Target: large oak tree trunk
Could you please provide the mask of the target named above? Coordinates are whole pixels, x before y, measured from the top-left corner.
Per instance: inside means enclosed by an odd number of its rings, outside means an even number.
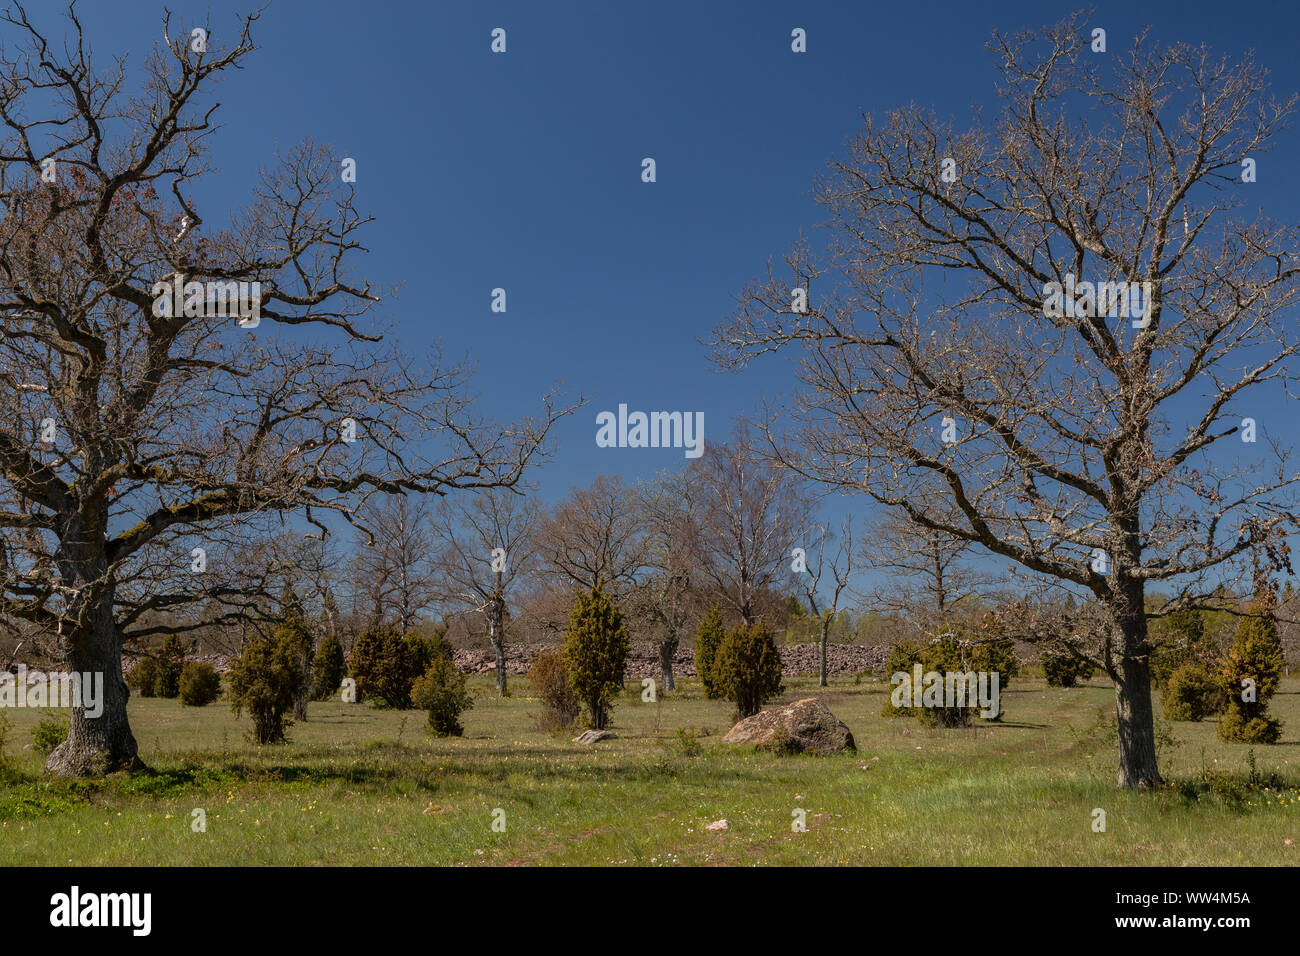
[[[138,748],[127,718],[128,689],[122,675],[121,656],[121,637],[112,616],[112,589],[106,589],[98,597],[96,607],[91,609],[84,629],[72,635],[66,657],[66,668],[79,674],[102,674],[103,686],[102,714],[97,718],[87,716],[85,702],[72,709],[68,739],[51,753],[46,764],[47,772],[64,777],[80,777],[126,770],[138,770],[144,767],[138,756]]]
[[[1149,665],[1146,660],[1129,658],[1118,663],[1119,679],[1116,683],[1116,705],[1118,721],[1119,761],[1118,784],[1124,788],[1147,788],[1161,784],[1155,748],[1154,722]]]
[[[1162,782],[1157,766],[1147,628],[1141,589],[1139,585],[1128,597],[1124,611],[1117,616],[1115,645],[1118,652],[1112,676],[1115,684],[1119,753],[1118,785],[1125,788],[1150,788]]]

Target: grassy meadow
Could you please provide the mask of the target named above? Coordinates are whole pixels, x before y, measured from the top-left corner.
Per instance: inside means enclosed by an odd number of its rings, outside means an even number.
[[[781,702],[819,694],[856,737],[858,754],[828,758],[760,754],[725,745],[731,705],[706,699],[693,680],[647,704],[630,688],[613,713],[617,739],[589,747],[533,729],[538,704],[524,678],[512,679],[512,698],[495,699],[489,678],[474,677],[475,706],[463,716],[464,738],[434,739],[424,729],[425,714],[330,702],[312,704],[308,721],[292,726],[288,745],[261,748],[247,742],[248,719],[237,720],[224,701],[202,708],[184,708],[177,700],[132,699],[129,713],[149,773],[73,783],[48,779],[29,743],[39,712],[9,709],[8,764],[0,778],[0,863],[7,865],[903,865],[1300,865],[1300,679],[1288,677],[1270,707],[1285,725],[1281,744],[1255,747],[1219,742],[1213,722],[1160,724],[1161,768],[1171,785],[1156,793],[1125,793],[1114,789],[1113,690],[1099,681],[1072,689],[1049,688],[1042,680],[1018,679],[1002,694],[1003,722],[965,730],[928,729],[911,719],[880,716],[888,684],[846,677],[821,690],[813,678],[789,679]],[[1093,809],[1105,810],[1106,831],[1093,832]],[[196,808],[206,814],[206,833],[191,829]],[[793,829],[796,808],[805,811],[806,832]],[[705,826],[725,817],[730,830],[711,833]]]

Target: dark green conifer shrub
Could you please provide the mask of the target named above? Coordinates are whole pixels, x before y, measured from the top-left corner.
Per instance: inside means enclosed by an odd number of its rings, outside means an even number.
[[[1065,646],[1050,646],[1044,649],[1040,659],[1044,670],[1046,681],[1049,686],[1066,688],[1075,686],[1078,682],[1090,679],[1094,674],[1096,669],[1090,662],[1073,653]]]
[[[341,643],[336,636],[328,636],[321,641],[313,662],[313,698],[318,701],[327,699],[339,691],[345,672],[345,658]]]
[[[356,681],[359,700],[381,700],[390,707],[404,709],[412,707],[411,692],[414,682],[425,672],[431,660],[429,649],[416,634],[403,635],[397,630],[381,626],[363,631],[354,645],[349,662],[349,671]]]
[[[1284,666],[1284,656],[1276,624],[1271,615],[1242,618],[1230,649],[1224,658],[1220,671],[1221,686],[1225,695],[1224,708],[1218,723],[1218,733],[1222,740],[1252,743],[1276,743],[1281,736],[1281,723],[1267,714],[1268,702],[1279,685]]]
[[[703,688],[708,699],[717,699],[722,696],[713,674],[713,664],[717,650],[725,636],[723,620],[720,610],[714,605],[701,622],[697,635],[695,647],[695,661],[697,672]]]
[[[1189,661],[1176,668],[1166,680],[1161,696],[1165,719],[1177,721],[1199,721],[1216,711],[1216,702],[1226,697],[1215,681],[1214,676],[1205,665],[1194,661]]]
[[[713,664],[713,674],[721,696],[735,704],[737,718],[742,719],[758,713],[767,701],[780,694],[782,687],[782,663],[771,629],[760,622],[736,628],[725,637],[719,646]]]
[[[246,640],[228,678],[232,709],[238,717],[246,709],[254,721],[253,738],[259,744],[279,743],[285,741],[285,731],[293,722],[286,715],[291,711],[300,692],[304,678],[301,662],[301,638],[294,626],[283,624],[269,636],[255,635]]]
[[[45,712],[42,718],[32,730],[33,750],[42,757],[48,757],[53,750],[65,742],[69,734],[69,722],[66,717],[49,712]]]
[[[428,729],[437,736],[463,736],[463,728],[459,719],[461,714],[472,706],[473,698],[466,688],[466,675],[460,673],[456,668],[449,645],[437,638],[438,643],[432,648],[431,661],[425,673],[413,683],[412,699],[415,706],[428,712]]]
[[[563,654],[570,682],[578,699],[586,707],[591,728],[604,730],[607,726],[615,695],[622,689],[626,659],[631,649],[622,614],[609,596],[599,589],[578,597],[571,610]]]
[[[158,663],[151,657],[142,657],[131,671],[128,683],[143,698],[152,698],[158,696],[158,685],[160,670]]]
[[[169,699],[178,698],[180,677],[184,664],[184,648],[178,636],[173,633],[165,639],[158,657],[159,669],[156,686],[157,696]]]
[[[221,688],[220,676],[211,664],[203,661],[194,661],[186,664],[182,671],[179,683],[179,694],[182,704],[189,706],[205,706],[219,699]]]

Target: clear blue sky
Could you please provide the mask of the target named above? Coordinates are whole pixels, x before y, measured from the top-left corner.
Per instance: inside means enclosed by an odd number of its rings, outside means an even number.
[[[976,105],[995,110],[995,62],[984,46],[991,31],[1043,26],[1083,4],[1047,0],[996,3],[540,2],[515,3],[274,0],[255,34],[262,49],[218,89],[224,131],[215,145],[209,204],[242,204],[259,167],[272,161],[273,151],[309,137],[357,160],[360,207],[378,217],[369,234],[368,276],[403,288],[380,312],[415,351],[439,339],[450,355],[473,354],[486,410],[505,419],[533,411],[553,379],[590,398],[590,406],[560,425],[556,458],[536,476],[548,501],[604,472],[634,478],[683,464],[681,450],[597,449],[594,416],[623,402],[633,409],[704,411],[707,442],[725,438],[734,415],[753,412],[758,396],[787,393],[793,383],[784,362],[743,376],[715,373],[697,341],[731,308],[733,295],[804,230],[812,232],[822,216],[808,195],[814,177],[860,125],[860,116],[914,100],[962,123]],[[1233,57],[1253,47],[1282,97],[1300,87],[1300,17],[1294,3],[1269,0],[1239,6],[1185,0],[1159,3],[1099,2],[1089,22],[1107,29],[1111,51],[1122,49],[1143,25],[1159,43],[1207,41]],[[83,4],[82,14],[99,56],[128,52],[136,65],[159,34],[162,0]],[[1297,135],[1291,130],[1261,164],[1257,196],[1271,217],[1294,220]],[[219,41],[247,4],[167,2],[185,24],[207,20]],[[496,56],[488,49],[493,27],[507,29],[508,53]],[[492,288],[507,289],[508,312],[500,316],[489,309]],[[641,159],[656,159],[658,182],[641,183]],[[790,32],[806,29],[808,53],[791,53]],[[58,3],[32,8],[51,27]]]

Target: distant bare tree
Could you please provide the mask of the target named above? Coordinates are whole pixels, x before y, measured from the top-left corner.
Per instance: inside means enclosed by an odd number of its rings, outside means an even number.
[[[952,612],[979,595],[988,578],[969,565],[973,544],[969,540],[917,524],[899,512],[888,512],[870,525],[870,532],[861,549],[862,558],[868,566],[886,575],[888,579],[872,592],[871,605],[883,611],[905,614],[914,627],[927,634],[943,623]]]
[[[1203,603],[1218,580],[1240,574],[1253,551],[1275,569],[1285,565],[1285,537],[1295,526],[1298,474],[1286,448],[1242,443],[1294,381],[1300,340],[1292,313],[1300,293],[1300,230],[1234,214],[1252,188],[1242,176],[1288,121],[1296,98],[1280,103],[1266,96],[1266,74],[1248,56],[1236,63],[1183,44],[1160,48],[1139,36],[1127,52],[1093,56],[1081,13],[1042,33],[993,37],[1004,105],[995,125],[956,130],[913,105],[870,119],[816,190],[834,233],[824,258],[802,243],[787,258],[790,276],[755,282],[713,341],[718,361],[736,368],[755,355],[799,349],[798,448],[777,448],[785,462],[827,489],[865,493],[921,527],[972,542],[1035,573],[1092,593],[1106,621],[1105,634],[1090,654],[1115,683],[1120,787],[1149,787],[1161,781],[1156,759],[1145,595],[1149,584],[1163,582],[1176,590],[1162,613]],[[797,310],[792,287],[815,293],[807,312]]]
[[[835,550],[830,550],[831,540],[835,537],[827,523],[819,523],[812,528],[811,548],[805,548],[807,569],[798,576],[799,586],[819,626],[820,662],[820,686],[828,686],[828,651],[829,633],[838,613],[841,597],[849,586],[854,557],[851,519],[846,518],[842,524]],[[827,586],[822,586],[823,577]]]
[[[441,579],[442,597],[448,606],[469,611],[485,621],[488,639],[496,655],[497,694],[504,697],[507,691],[506,647],[508,603],[516,590],[535,574],[539,510],[534,500],[517,491],[490,489],[439,507],[433,525],[439,554],[436,566]]]
[[[792,548],[811,526],[811,506],[791,472],[757,455],[747,425],[737,426],[731,443],[714,443],[705,454],[688,465],[682,491],[688,497],[693,526],[689,539],[694,566],[723,602],[747,624],[755,622],[756,601],[765,590],[787,588]]]
[[[646,564],[649,572],[638,588],[639,604],[643,604],[647,615],[659,627],[658,655],[662,682],[667,690],[675,690],[673,659],[679,646],[681,633],[691,613],[691,572],[692,536],[695,530],[690,511],[690,498],[686,491],[686,479],[683,473],[666,473],[644,486],[640,496],[646,531]]]
[[[597,589],[613,592],[634,582],[646,561],[645,531],[636,490],[627,486],[618,476],[601,475],[588,488],[573,488],[567,498],[560,502],[542,524],[539,544],[540,552],[552,574],[572,588],[586,592]]]
[[[431,525],[431,509],[427,498],[407,495],[388,495],[369,499],[358,511],[357,519],[366,530],[359,538],[353,558],[353,586],[365,595],[371,614],[371,627],[388,620],[394,620],[404,633],[414,628],[420,614],[433,604],[438,594],[438,582],[433,555],[435,540]]]

